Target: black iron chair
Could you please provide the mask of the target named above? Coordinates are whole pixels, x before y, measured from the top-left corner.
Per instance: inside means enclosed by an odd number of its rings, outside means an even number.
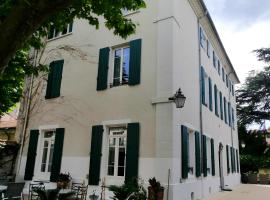
[[[45,187],[43,183],[30,183],[29,186],[29,194],[28,199],[31,200],[36,200],[40,199],[40,198],[37,192],[34,191],[39,190],[45,191]]]
[[[23,182],[17,182],[19,183],[14,182],[12,183],[8,183],[6,193],[5,191],[3,200],[16,199],[22,199],[22,193],[25,183]]]
[[[87,187],[88,189],[87,185],[86,185],[79,183],[72,183],[72,185],[71,189],[74,193],[74,195],[72,199],[79,200],[86,200],[87,192]]]

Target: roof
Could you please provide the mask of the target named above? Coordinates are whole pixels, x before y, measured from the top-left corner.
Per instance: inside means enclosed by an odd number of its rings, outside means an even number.
[[[205,13],[206,13],[206,17],[207,17],[213,30],[217,37],[219,43],[225,55],[227,60],[228,60],[228,62],[232,69],[233,70],[232,73],[234,73],[235,77],[236,77],[237,83],[240,83],[239,77],[238,77],[232,64],[225,49],[223,44],[218,33],[213,21],[205,4],[203,0],[199,0],[199,1],[201,4],[203,8]]]
[[[0,120],[0,129],[7,128],[16,128],[17,124],[17,114],[15,113],[9,113],[11,114],[6,114],[1,117]]]

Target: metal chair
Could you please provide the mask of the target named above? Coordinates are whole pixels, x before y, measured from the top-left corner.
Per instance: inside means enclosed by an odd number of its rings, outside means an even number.
[[[16,199],[22,199],[22,193],[25,183],[26,182],[17,182],[19,183],[14,182],[12,183],[8,183],[6,193],[5,191],[3,200]]]
[[[37,192],[34,191],[38,190],[42,190],[45,191],[45,187],[43,183],[30,183],[29,186],[29,194],[28,199],[31,200],[36,200],[40,199],[40,198]]]
[[[267,174],[259,174],[259,178],[260,184],[269,184],[269,175]]]
[[[72,185],[71,190],[75,193],[73,198],[71,199],[80,200],[86,200],[88,186],[86,185],[84,185],[80,183],[72,183]]]
[[[258,183],[258,179],[257,174],[249,174],[248,177],[248,183],[253,184],[257,184]]]

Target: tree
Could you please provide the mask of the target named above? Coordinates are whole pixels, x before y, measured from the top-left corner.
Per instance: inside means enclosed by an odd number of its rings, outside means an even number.
[[[266,66],[263,70],[259,72],[251,71],[244,84],[240,89],[236,91],[237,95],[236,102],[237,100],[237,107],[239,122],[244,125],[254,123],[264,124],[265,120],[270,120],[270,66]],[[259,49],[254,51],[257,55],[258,59],[268,64],[270,63],[270,49],[264,49]]]
[[[28,55],[30,48],[40,49],[44,48],[45,42],[44,38],[46,38],[50,29],[55,27],[60,30],[64,28],[66,24],[71,23],[74,18],[80,18],[88,20],[89,24],[99,28],[99,16],[105,19],[105,24],[108,29],[113,29],[114,34],[118,35],[124,38],[130,34],[134,33],[136,26],[130,19],[124,17],[122,14],[122,9],[135,10],[145,7],[144,0],[121,0],[117,1],[103,0],[19,0],[15,1],[11,0],[0,0],[0,76],[0,116],[9,110],[12,106],[18,102],[22,94],[23,82],[25,77],[32,74],[37,75],[40,70],[44,71],[47,68],[39,63],[34,66],[30,61]]]

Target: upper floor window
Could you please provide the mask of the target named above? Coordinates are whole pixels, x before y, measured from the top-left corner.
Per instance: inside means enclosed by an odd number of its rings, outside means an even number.
[[[225,81],[225,75],[224,68],[222,68],[222,79],[224,83]]]
[[[141,62],[141,50],[142,40],[138,39],[129,42],[129,43],[121,46],[113,47],[108,47],[100,49],[99,54],[98,74],[97,81],[97,89],[98,91],[107,89],[108,86],[114,87],[115,86],[124,85],[128,84],[129,85],[136,85],[140,84]]]
[[[206,49],[207,47],[207,41],[206,37],[202,28],[200,26],[200,44],[203,49]]]
[[[130,47],[128,46],[124,46],[126,47],[117,48],[113,50],[114,57],[113,60],[114,61],[113,68],[113,81],[112,85],[114,86],[125,85],[123,84],[128,84],[129,76],[129,71],[130,53]]]
[[[70,23],[66,25],[62,31],[61,31],[58,29],[52,26],[49,31],[48,39],[50,40],[51,39],[57,38],[62,36],[65,35],[66,35],[72,32],[73,28],[73,23]]]
[[[221,75],[221,70],[220,61],[218,59],[218,74]]]
[[[213,52],[213,65],[216,69],[216,60],[217,60],[214,50]]]

